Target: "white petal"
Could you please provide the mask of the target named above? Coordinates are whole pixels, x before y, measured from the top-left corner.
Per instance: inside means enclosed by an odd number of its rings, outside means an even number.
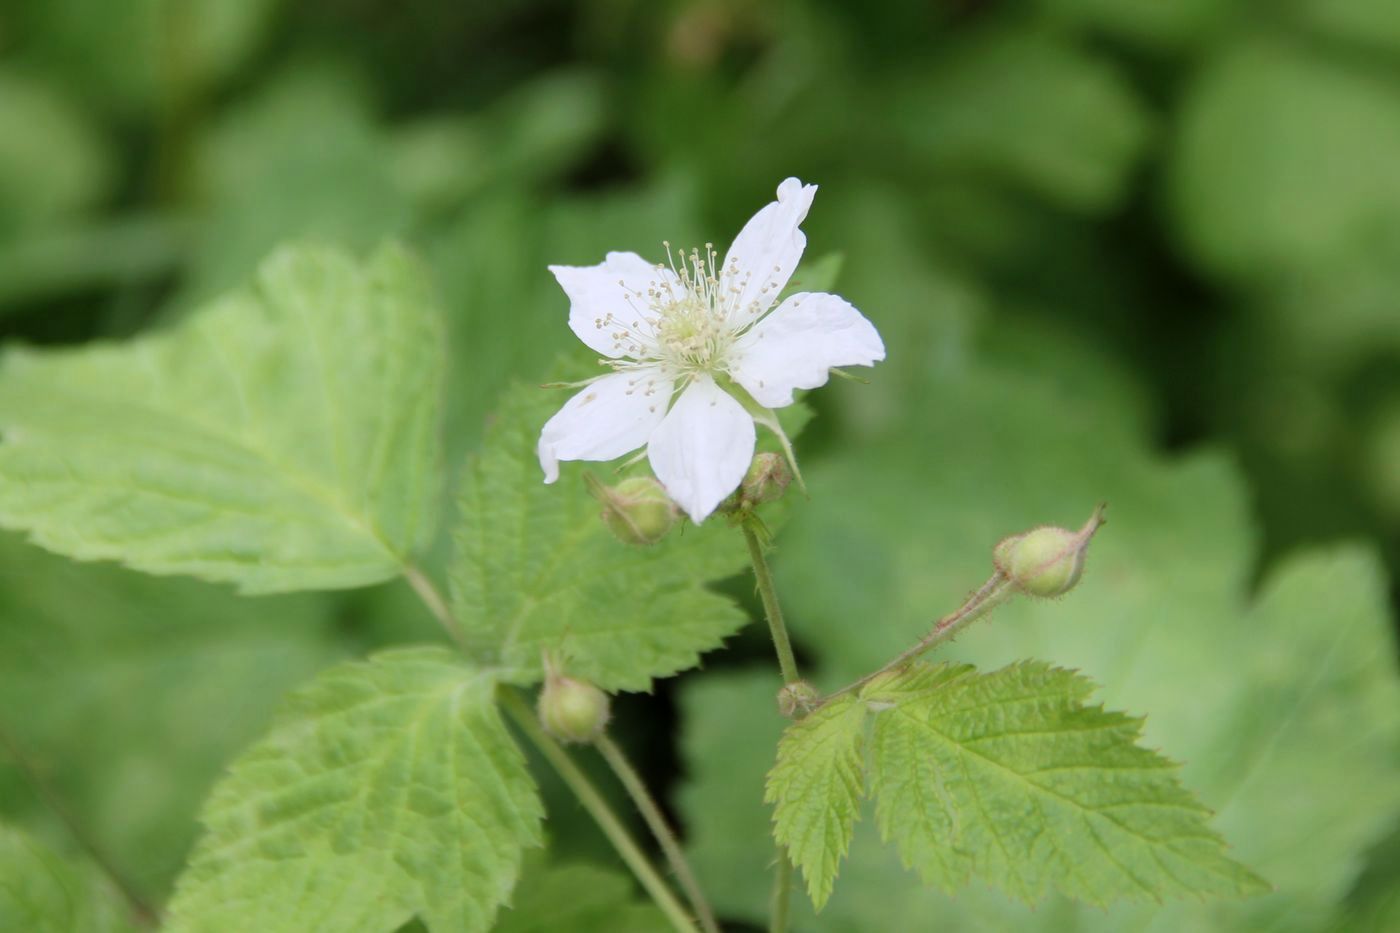
[[[816,185],[803,185],[797,178],[787,178],[777,189],[778,200],[765,206],[751,218],[733,242],[723,262],[721,280],[732,321],[737,327],[749,323],[770,308],[793,273],[805,249],[806,236],[798,227],[806,217],[816,191]]]
[[[885,347],[875,327],[843,298],[825,293],[799,293],[792,296],[737,341],[730,352],[729,372],[764,407],[779,408],[793,403],[793,390],[814,388],[826,383],[831,367],[872,364],[885,358]]]
[[[673,272],[648,262],[634,252],[610,252],[603,263],[586,267],[554,265],[548,267],[571,301],[569,324],[574,333],[590,348],[609,358],[636,357],[636,337],[647,342],[652,332],[643,314],[650,310],[650,291],[667,289],[681,296],[685,290]],[[606,323],[610,314],[613,323]]]
[[[699,376],[682,394],[664,420],[650,436],[648,455],[654,472],[671,497],[699,524],[740,484],[752,461],[755,442],[755,428],[752,418],[734,398],[718,387],[709,376]]]
[[[621,372],[598,379],[573,396],[543,427],[537,449],[546,484],[558,480],[560,460],[608,461],[641,447],[664,417],[674,383],[657,368],[630,372]]]

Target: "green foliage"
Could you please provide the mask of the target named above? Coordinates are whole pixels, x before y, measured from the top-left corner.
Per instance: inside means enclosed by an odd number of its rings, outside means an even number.
[[[819,910],[826,902],[853,833],[865,784],[862,748],[866,715],[865,705],[853,695],[829,703],[787,728],[777,752],[777,761],[767,780],[764,801],[775,805],[773,819],[775,838],[783,845],[794,865],[803,871],[813,903]]]
[[[1039,5],[1044,8],[1053,20],[1085,27],[1155,49],[1173,49],[1194,43],[1231,16],[1237,0],[1176,0],[1170,3],[1162,3],[1157,0],[1039,0]]]
[[[116,895],[88,868],[69,861],[31,837],[0,824],[0,929],[38,933],[127,933],[137,928],[125,918],[123,906]]]
[[[541,811],[535,786],[494,704],[495,676],[469,666],[441,648],[400,649],[330,670],[290,697],[269,735],[240,757],[212,795],[201,818],[208,828],[172,901],[170,929],[183,932],[252,929],[272,933],[310,930],[392,931],[419,913],[432,930],[486,931],[517,880],[525,847],[539,845]]]
[[[1324,36],[1336,38],[1384,51],[1400,51],[1400,8],[1387,0],[1297,0],[1298,18]]]
[[[719,518],[698,527],[690,526],[657,545],[641,549],[616,540],[600,518],[597,503],[583,493],[578,467],[565,467],[559,484],[545,486],[535,453],[540,427],[567,397],[561,392],[519,385],[506,394],[480,456],[476,458],[463,485],[452,578],[454,607],[475,653],[509,669],[520,683],[532,683],[543,677],[542,652],[557,652],[564,671],[609,690],[649,690],[652,679],[694,666],[702,652],[717,647],[745,622],[745,616],[730,600],[707,589],[706,582],[738,572],[746,563],[741,538]]]
[[[358,251],[367,251],[386,237],[398,235],[408,218],[407,198],[392,178],[388,135],[376,124],[364,90],[341,69],[324,66],[289,70],[272,76],[194,141],[201,156],[194,181],[205,203],[207,238],[195,252],[177,304],[184,309],[234,288],[254,273],[260,260],[281,243],[298,240],[334,243]]]
[[[414,706],[449,680],[535,682],[542,651],[612,689],[642,689],[697,662],[757,612],[735,533],[717,519],[642,552],[607,539],[574,466],[554,488],[540,484],[532,435],[567,394],[505,387],[545,374],[562,351],[588,359],[564,324],[568,304],[544,266],[727,239],[788,174],[820,185],[797,287],[836,287],[878,325],[890,353],[865,386],[837,379],[811,398],[817,417],[797,449],[808,487],[772,552],[804,673],[826,689],[846,684],[906,646],[989,572],[993,543],[1036,522],[1073,523],[1106,498],[1111,518],[1070,598],[1033,607],[1014,600],[942,649],[941,685],[846,700],[782,737],[771,658],[761,627],[739,632],[720,670],[681,681],[682,736],[642,698],[618,699],[611,730],[660,788],[680,779],[680,828],[726,921],[766,924],[774,858],[763,778],[771,769],[779,828],[826,907],[797,896],[793,928],[1106,933],[1345,933],[1396,928],[1400,715],[1392,626],[1400,541],[1400,70],[1400,6],[1392,0],[1036,0],[1030,3],[761,5],[727,1],[548,3],[10,0],[0,12],[0,519],[61,554],[222,580],[247,591],[344,589],[246,600],[223,586],[59,557],[10,537],[0,539],[0,738],[0,787],[0,901],[0,929],[126,929],[125,912],[76,849],[50,795],[140,896],[161,908],[193,841],[197,806],[286,691],[339,659],[442,637],[408,583],[353,589],[416,568],[451,582],[480,670],[439,657],[422,687],[376,661],[350,668]],[[1032,802],[1067,826],[1099,826],[966,750],[1052,757],[1065,749],[1043,736],[945,741],[954,692],[1010,688],[1013,671],[1082,693],[1083,683],[1025,658],[1090,676],[1108,708],[1146,714],[1143,745],[1182,762],[1181,783],[1219,813],[1210,823],[1275,890],[1254,898],[1085,907],[1055,889],[1095,898],[1103,863],[1002,860],[984,826],[1020,840]],[[238,864],[268,913],[201,920],[218,932],[297,922],[296,904],[329,903],[401,931],[463,928],[426,907],[461,893],[457,839],[482,852],[493,837],[412,816],[419,833],[338,849],[348,834],[410,811],[366,797],[363,823],[278,823],[273,862]],[[525,861],[509,906],[506,858],[477,913],[509,928],[658,929],[664,922],[615,870],[615,853],[542,760],[528,759],[550,808],[550,856]],[[325,726],[347,754],[367,743],[389,758],[369,785],[424,790],[395,780],[426,754],[313,715],[241,764],[234,783],[333,752],[305,737]],[[982,711],[1108,724],[1093,735],[1129,758],[1132,723],[1064,699]],[[350,263],[391,236],[426,255],[441,303],[399,258]],[[291,277],[317,323],[304,329],[273,280],[278,262],[327,274]],[[1004,804],[983,821],[956,780],[961,763]],[[616,808],[628,806],[594,755],[578,758]],[[434,520],[460,497],[457,557]],[[256,280],[261,259],[289,240],[332,245],[286,252]],[[1006,895],[1038,888],[1048,889],[1034,911]],[[442,497],[439,460],[465,484]],[[318,380],[317,346],[341,368]],[[938,780],[897,783],[920,765]],[[879,755],[910,752],[905,770]]]
[[[893,682],[864,694],[868,702],[893,704],[874,718],[872,785],[881,832],[926,881],[953,893],[973,875],[1026,901],[1038,901],[1052,884],[1071,897],[1092,904],[1171,897],[1238,896],[1262,893],[1269,886],[1222,852],[1224,841],[1205,824],[1209,814],[1175,778],[1175,765],[1136,744],[1142,721],[1083,704],[1092,688],[1086,678],[1039,662],[1024,662],[981,676],[968,667],[918,665]]]
[[[568,863],[528,868],[514,894],[514,908],[503,912],[494,930],[498,933],[651,933],[666,928],[667,920],[655,906],[638,904],[634,899],[631,882],[624,876],[584,863]]]
[[[333,605],[320,596],[243,599],[223,588],[192,581],[153,578],[109,565],[77,564],[22,544],[9,535],[0,540],[0,732],[24,752],[104,852],[122,867],[131,884],[154,902],[164,896],[194,842],[196,812],[227,761],[264,730],[280,695],[341,656],[346,648],[332,638]],[[43,799],[36,799],[7,755],[0,751],[0,800],[5,816],[23,826],[64,833]]]
[[[1236,902],[1086,910],[1056,896],[1032,914],[974,886],[952,899],[917,887],[871,834],[858,832],[819,928],[858,931],[875,915],[892,928],[913,928],[935,915],[948,930],[1178,929],[1234,931],[1319,929],[1330,922],[1366,849],[1400,812],[1395,750],[1400,741],[1400,696],[1381,574],[1373,558],[1357,549],[1300,558],[1273,570],[1257,601],[1246,600],[1254,544],[1237,479],[1217,458],[1200,456],[1166,464],[1143,450],[1137,415],[1121,405],[1124,391],[1108,380],[1086,395],[1077,377],[1016,361],[1016,368],[987,367],[933,377],[918,391],[939,403],[925,407],[918,422],[841,458],[808,467],[813,498],[785,532],[777,570],[795,640],[809,648],[819,680],[834,688],[878,666],[927,631],[924,626],[990,572],[990,547],[1029,520],[1073,521],[1102,496],[1110,502],[1109,522],[1091,548],[1084,580],[1071,597],[1057,603],[1010,603],[961,636],[945,653],[988,670],[1029,656],[1086,671],[1112,707],[1149,711],[1145,742],[1183,761],[1182,782],[1218,813],[1213,826],[1234,846],[1230,854],[1272,882],[1275,893]],[[780,720],[745,712],[771,702],[771,678],[729,676],[698,682],[683,693],[688,784],[681,807],[697,823],[691,847],[703,880],[732,915],[762,920],[770,885],[758,830],[764,808],[734,803],[739,786],[757,787],[771,763]],[[1299,793],[1299,788],[1346,787],[1346,794]]]
[[[1223,853],[1223,839],[1206,826],[1209,813],[1176,779],[1177,766],[1137,744],[1142,721],[1083,703],[1093,688],[1083,676],[1039,662],[1022,662],[982,676],[969,665],[915,665],[823,706],[785,731],[764,797],[774,807],[775,836],[806,876],[815,908],[824,907],[851,838],[867,779],[862,751],[867,714],[874,714],[869,783],[881,835],[926,882],[954,894],[974,877],[1029,903],[1038,902],[1053,887],[1078,900],[1101,905],[1115,901],[1260,894],[1269,886]]]
[[[1068,208],[1100,211],[1115,204],[1122,196],[1132,169],[1147,140],[1148,124],[1142,105],[1110,64],[1053,37],[1026,30],[1004,30],[965,44],[923,75],[902,81],[895,92],[908,140],[933,167],[945,170],[967,168],[1022,187]]]
[[[1206,266],[1232,279],[1259,282],[1298,266],[1313,268],[1353,250],[1388,217],[1400,216],[1400,178],[1393,168],[1400,160],[1400,88],[1366,71],[1312,55],[1295,43],[1260,39],[1223,53],[1200,77],[1185,101],[1172,161],[1172,200],[1185,240]]]
[[[236,584],[247,593],[357,586],[393,577],[431,529],[438,485],[437,438],[443,358],[438,320],[419,269],[403,252],[386,248],[363,270],[335,250],[286,249],[266,261],[254,287],[227,297],[176,330],[127,343],[59,352],[11,350],[0,367],[0,525],[27,531],[40,545],[79,559],[112,559],[153,573],[182,573]]]
[[[0,242],[12,235],[63,220],[92,204],[107,186],[111,175],[110,155],[103,140],[75,106],[57,90],[8,70],[0,72]]]
[[[102,0],[27,0],[16,4],[15,13],[29,42],[20,48],[30,59],[62,67],[65,77],[92,97],[118,110],[156,109],[168,94],[194,94],[229,75],[249,55],[271,19],[280,0],[201,0],[172,4],[157,0],[132,0],[114,6]]]

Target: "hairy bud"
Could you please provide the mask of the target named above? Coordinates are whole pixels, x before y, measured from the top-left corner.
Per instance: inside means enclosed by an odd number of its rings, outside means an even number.
[[[603,506],[601,517],[604,523],[618,539],[628,544],[642,546],[654,545],[664,538],[679,520],[680,512],[659,482],[652,478],[639,476],[626,479],[611,488],[590,477],[590,490]]]
[[[777,696],[778,705],[781,715],[787,718],[804,715],[814,709],[820,699],[820,694],[813,686],[805,681],[796,681],[781,688]]]
[[[996,568],[1021,592],[1036,597],[1051,598],[1063,595],[1075,586],[1082,575],[1088,544],[1103,522],[1104,506],[1100,505],[1078,532],[1052,526],[1043,526],[1005,539],[996,546],[993,557]]]
[[[768,452],[757,453],[741,485],[740,492],[745,504],[750,507],[779,499],[784,495],[793,478],[791,470],[787,462],[780,454]]]
[[[541,724],[550,735],[564,742],[577,743],[591,742],[603,733],[610,719],[610,697],[591,683],[554,673],[549,673],[538,701],[538,713]]]

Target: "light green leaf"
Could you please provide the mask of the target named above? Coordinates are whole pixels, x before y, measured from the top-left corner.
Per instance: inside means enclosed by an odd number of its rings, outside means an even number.
[[[443,363],[439,320],[419,267],[397,248],[383,248],[365,268],[335,250],[304,247],[278,251],[263,266],[254,287],[226,297],[178,329],[118,345],[96,345],[72,351],[11,350],[0,367],[0,525],[26,531],[39,545],[78,559],[111,559],[153,573],[179,573],[234,583],[247,593],[358,586],[394,577],[432,526],[439,482],[437,436]]]
[[[634,895],[634,884],[627,876],[585,863],[565,863],[553,865],[539,865],[527,870],[515,892],[513,909],[503,911],[494,929],[495,933],[654,933],[668,928],[669,922],[656,906],[639,902]]]
[[[125,906],[114,891],[91,869],[69,861],[27,835],[0,824],[0,929],[26,933],[122,933],[136,929],[126,915]]]
[[[922,383],[907,383],[907,397],[930,402],[904,408],[887,433],[805,466],[812,496],[778,540],[775,573],[794,639],[807,651],[816,680],[833,689],[881,664],[926,633],[928,621],[956,603],[990,572],[990,551],[999,538],[1039,522],[1075,523],[1099,500],[1109,501],[1109,523],[1093,544],[1083,582],[1059,602],[1008,603],[939,653],[989,670],[1031,656],[1086,672],[1111,706],[1146,713],[1146,744],[1184,762],[1181,780],[1218,814],[1213,821],[1238,858],[1276,885],[1273,893],[1243,900],[1087,908],[1056,895],[1034,910],[974,884],[952,898],[902,873],[895,851],[858,827],[838,885],[814,929],[859,932],[877,915],[889,929],[917,929],[934,916],[945,931],[983,930],[1241,933],[1315,931],[1334,918],[1367,850],[1400,815],[1400,689],[1384,574],[1375,556],[1355,547],[1307,554],[1268,569],[1261,593],[1255,594],[1256,546],[1240,479],[1223,457],[1201,454],[1164,460],[1149,448],[1137,414],[1120,401],[1124,392],[1090,356],[1075,356],[1077,370],[1098,370],[1096,394],[1052,356],[1035,365],[930,367]],[[726,915],[763,923],[771,884],[771,858],[762,851],[766,815],[760,789],[780,733],[771,674],[701,676],[682,690],[687,781],[679,797],[698,874]],[[805,905],[795,905],[794,927],[804,928]]]
[[[486,931],[515,885],[525,847],[540,844],[538,796],[522,757],[501,721],[493,699],[495,677],[466,665],[444,649],[424,648],[391,651],[329,671],[290,697],[269,736],[241,757],[214,792],[201,818],[208,829],[180,882],[171,909],[171,931],[257,930],[262,933],[334,930],[349,933],[392,931],[418,913],[434,931]]]
[[[523,683],[542,677],[542,652],[558,654],[569,672],[609,690],[648,690],[652,679],[693,666],[703,651],[713,649],[745,623],[745,616],[732,601],[706,589],[706,582],[737,573],[747,563],[739,534],[720,519],[674,531],[659,545],[640,549],[618,542],[599,520],[599,504],[585,493],[578,465],[565,464],[560,482],[546,486],[535,452],[541,426],[568,397],[565,393],[519,385],[506,394],[480,456],[474,460],[462,490],[452,583],[455,609],[476,652],[515,671]]]
[[[1165,897],[1238,896],[1261,893],[1269,887],[1247,869],[1223,855],[1224,841],[1206,825],[1209,813],[1176,779],[1177,766],[1136,744],[1142,721],[1083,704],[1093,687],[1084,677],[1040,662],[1023,662],[983,676],[964,668],[914,666],[908,676],[877,696],[894,704],[874,719],[872,787],[882,836],[897,845],[904,860],[928,882],[953,893],[974,876],[1030,903],[1039,900],[1052,885],[1073,898],[1100,905],[1116,900],[1159,901]]]
[[[280,695],[341,656],[332,639],[336,609],[322,593],[247,600],[217,586],[190,580],[157,579],[112,565],[78,564],[26,545],[7,534],[0,537],[0,728],[28,757],[87,833],[140,893],[153,903],[164,899],[194,840],[198,808],[230,759],[265,730]],[[0,796],[5,814],[27,828],[63,831],[42,799],[36,800],[4,751],[0,749]]]
[[[788,727],[779,745],[777,761],[766,782],[765,801],[775,805],[773,819],[775,839],[785,847],[793,864],[803,870],[812,902],[819,911],[826,902],[850,842],[866,780],[862,748],[867,710],[865,704],[852,694],[829,703]]]

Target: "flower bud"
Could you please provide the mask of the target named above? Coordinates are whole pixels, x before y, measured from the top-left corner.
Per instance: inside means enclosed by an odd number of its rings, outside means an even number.
[[[792,481],[792,473],[786,461],[779,453],[763,452],[756,455],[740,487],[741,494],[744,504],[749,507],[768,502],[775,501],[783,496]]]
[[[612,487],[605,486],[596,480],[590,481],[590,490],[603,506],[601,517],[604,523],[618,539],[628,544],[643,546],[653,545],[663,539],[679,519],[679,510],[658,481],[651,477],[640,476],[629,478]]]
[[[812,685],[804,681],[796,681],[781,688],[777,696],[779,711],[785,718],[791,718],[795,716],[804,715],[814,709],[820,699],[820,694]]]
[[[1031,596],[1051,598],[1063,595],[1075,586],[1082,575],[1088,543],[1103,522],[1104,506],[1100,505],[1078,532],[1052,526],[1044,526],[1004,539],[995,547],[993,558],[996,569],[1020,591]]]
[[[551,672],[547,677],[538,702],[538,713],[541,724],[550,735],[564,742],[577,743],[591,742],[602,734],[610,718],[610,697],[593,684]]]

